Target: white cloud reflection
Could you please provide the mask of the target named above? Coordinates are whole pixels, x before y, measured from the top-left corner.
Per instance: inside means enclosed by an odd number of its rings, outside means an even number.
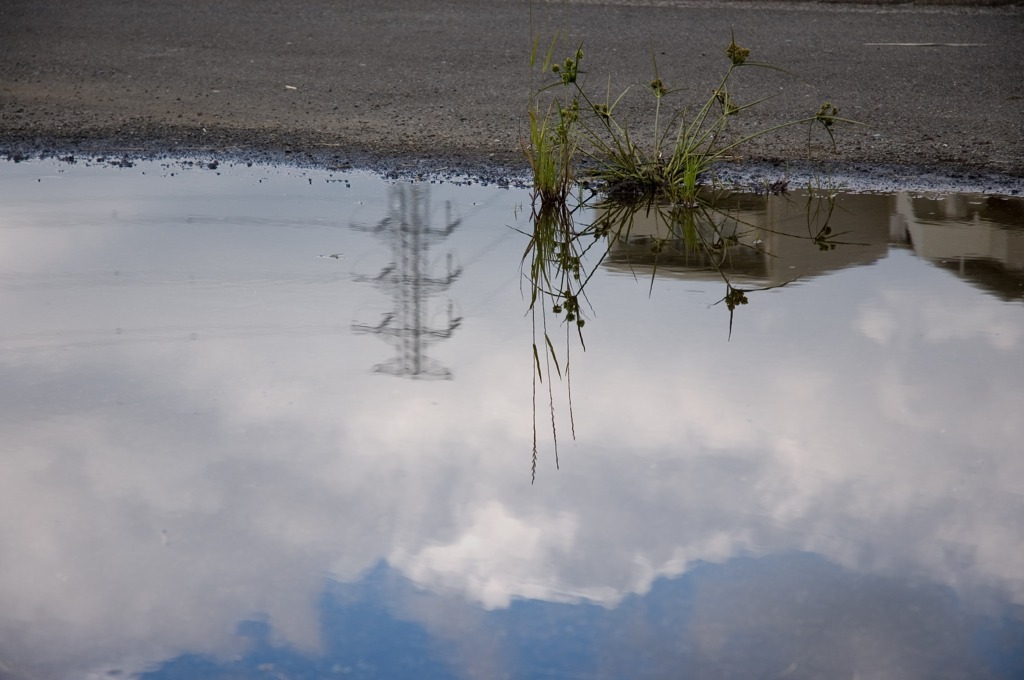
[[[862,574],[907,576],[952,587],[965,597],[984,596],[1024,604],[1024,462],[1017,453],[1024,438],[1024,366],[1019,360],[1024,323],[1021,306],[997,302],[907,254],[751,300],[730,343],[722,316],[705,308],[719,296],[685,294],[686,281],[667,281],[653,297],[621,277],[594,280],[599,317],[587,327],[588,352],[572,356],[578,441],[570,443],[567,419],[559,423],[562,471],[543,453],[537,485],[530,486],[530,329],[515,280],[495,295],[493,281],[518,265],[519,246],[482,253],[451,293],[469,313],[463,329],[430,353],[456,373],[453,382],[408,382],[368,371],[392,350],[374,337],[351,335],[347,324],[387,308],[378,290],[317,269],[316,253],[340,248],[373,254],[373,239],[334,228],[289,231],[283,264],[245,274],[219,268],[236,244],[212,222],[188,235],[188,248],[220,252],[192,270],[164,258],[165,283],[142,290],[102,278],[111,260],[145,271],[139,252],[118,245],[125,228],[67,232],[20,264],[20,279],[0,288],[3,472],[0,478],[0,662],[65,676],[117,662],[134,669],[185,650],[226,657],[239,649],[234,623],[257,612],[267,615],[280,638],[312,650],[320,644],[314,605],[326,578],[352,582],[383,558],[422,587],[501,609],[516,597],[566,602],[585,599],[610,607],[697,563],[806,550]],[[469,259],[511,221],[509,205],[497,205],[449,243]],[[31,240],[31,211],[4,220],[0,238]],[[720,621],[706,609],[701,640],[713,650]],[[56,270],[71,283],[55,292],[44,285]],[[186,274],[214,281],[196,296]],[[544,441],[547,413],[542,398],[538,428]],[[336,222],[335,207],[316,206]]]

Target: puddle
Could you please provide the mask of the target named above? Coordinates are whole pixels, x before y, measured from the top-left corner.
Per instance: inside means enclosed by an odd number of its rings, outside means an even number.
[[[521,264],[531,226],[528,194],[512,187],[383,181],[371,175],[276,168],[137,163],[128,169],[30,161],[0,165],[0,442],[0,678],[310,678],[1021,677],[1024,673],[1024,418],[1024,201],[971,195],[838,195],[827,205],[802,195],[736,198],[714,238],[730,239],[719,251],[700,251],[649,216],[636,217],[628,240],[590,235],[582,349],[574,327],[547,312],[548,332],[572,381],[572,422],[563,380],[533,386],[535,329]],[[560,469],[556,470],[548,406],[554,403]],[[530,484],[535,404],[538,450],[536,483]],[[828,235],[807,208],[831,210]]]

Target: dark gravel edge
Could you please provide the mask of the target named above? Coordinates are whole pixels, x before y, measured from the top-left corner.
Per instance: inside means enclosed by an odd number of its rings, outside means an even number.
[[[443,152],[430,149],[385,147],[339,146],[320,136],[300,133],[269,133],[233,129],[149,128],[145,126],[128,130],[89,130],[63,135],[41,134],[27,135],[0,131],[0,157],[9,161],[55,158],[72,162],[85,159],[125,166],[136,160],[187,160],[209,162],[249,163],[333,170],[363,170],[391,179],[408,178],[457,179],[489,184],[529,187],[529,167],[519,154],[497,154],[484,151]],[[910,191],[978,193],[1009,196],[1024,195],[1024,174],[1000,173],[967,165],[936,164],[932,165],[878,164],[839,159],[815,161],[754,157],[739,163],[723,163],[716,170],[719,179],[730,186],[755,191],[778,179],[788,179],[792,187],[823,185],[857,193]]]

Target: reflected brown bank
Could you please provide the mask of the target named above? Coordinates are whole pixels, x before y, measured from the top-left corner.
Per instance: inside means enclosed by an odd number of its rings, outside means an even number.
[[[823,197],[820,192],[795,191],[784,195],[743,195],[727,197],[718,204],[722,213],[719,220],[704,222],[701,239],[688,239],[684,224],[669,224],[664,215],[642,210],[632,215],[627,230],[613,239],[605,267],[615,271],[659,271],[661,275],[699,278],[702,271],[718,278],[717,262],[728,275],[759,285],[773,286],[846,268],[872,264],[895,248],[908,248],[918,256],[945,266],[952,266],[965,278],[976,280],[975,271],[998,272],[996,288],[1007,299],[1022,299],[1024,288],[1024,199],[961,194],[938,197],[838,193]],[[609,208],[598,208],[597,223],[607,219]],[[718,245],[731,240],[725,253]]]
[[[852,194],[831,190],[815,189],[763,195],[727,193],[710,196],[698,207],[665,205],[654,202],[641,205],[601,204],[591,211],[567,210],[552,248],[554,255],[536,251],[544,264],[540,289],[547,293],[555,309],[565,308],[565,300],[579,297],[593,270],[578,271],[581,261],[640,278],[659,276],[696,280],[722,280],[729,290],[772,289],[846,268],[873,264],[896,248],[909,248],[915,255],[942,266],[1008,300],[1024,299],[1024,199],[959,193],[944,196]],[[606,239],[606,248],[594,248],[591,239]],[[534,242],[542,231],[557,231],[548,227],[534,232]],[[557,279],[564,287],[549,285]]]

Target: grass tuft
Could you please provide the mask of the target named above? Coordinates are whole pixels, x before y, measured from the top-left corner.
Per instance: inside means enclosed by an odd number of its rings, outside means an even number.
[[[768,64],[750,61],[751,50],[736,43],[734,34],[724,52],[730,63],[718,84],[699,106],[670,109],[666,101],[678,91],[670,88],[660,74],[656,60],[652,59],[653,75],[644,88],[653,98],[653,138],[641,143],[617,115],[615,110],[634,87],[630,86],[613,99],[608,92],[600,98],[587,88],[581,66],[584,56],[582,44],[560,63],[552,59],[558,42],[556,34],[540,67],[539,74],[554,81],[532,91],[529,108],[529,137],[522,146],[533,172],[535,198],[545,204],[566,201],[577,178],[599,182],[609,198],[634,201],[645,196],[695,206],[703,184],[712,183],[716,164],[732,158],[739,148],[751,140],[797,125],[807,125],[810,148],[812,127],[822,127],[835,150],[835,123],[859,123],[839,116],[839,108],[826,101],[816,113],[781,122],[743,136],[730,134],[730,120],[766,100],[741,103],[731,89],[738,69],[782,70]],[[534,40],[530,68],[536,73],[538,40]],[[578,170],[577,164],[586,165],[586,171]]]

